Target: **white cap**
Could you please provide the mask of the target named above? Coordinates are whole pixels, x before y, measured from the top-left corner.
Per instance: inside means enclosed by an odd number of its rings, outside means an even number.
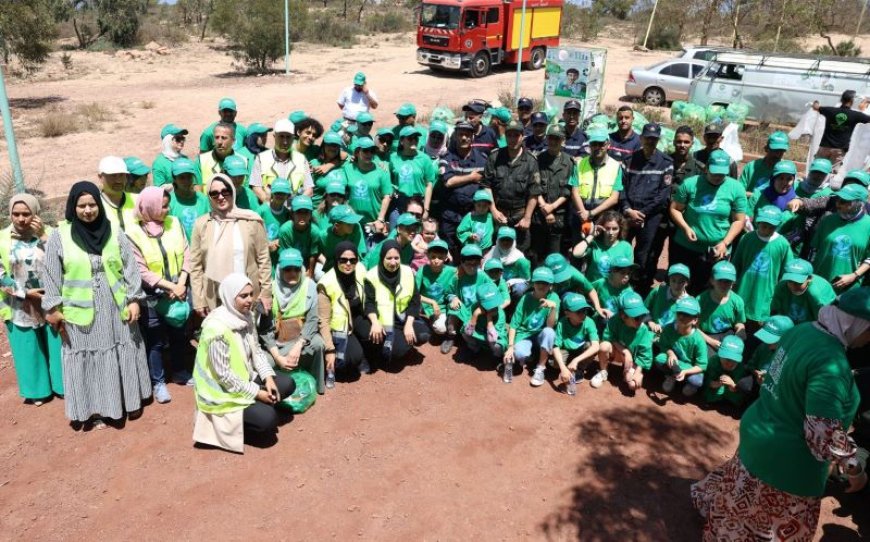
[[[280,133],[284,133],[295,134],[295,127],[292,121],[288,119],[284,118],[282,119],[278,119],[275,123],[273,131],[275,134]]]
[[[128,174],[129,172],[123,159],[116,156],[107,156],[102,158],[99,164],[99,174],[119,174],[121,173]]]

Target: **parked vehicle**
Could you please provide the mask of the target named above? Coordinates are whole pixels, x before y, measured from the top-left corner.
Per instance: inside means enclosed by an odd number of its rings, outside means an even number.
[[[699,60],[671,59],[654,65],[648,68],[632,68],[625,83],[625,96],[636,98],[642,98],[645,103],[654,106],[662,106],[669,102],[687,99],[691,81],[704,70],[707,63]]]
[[[727,105],[734,103],[745,103],[750,106],[749,117],[757,120],[781,123],[796,123],[807,109],[809,103],[817,100],[823,105],[837,105],[843,90],[854,90],[859,95],[870,96],[870,59],[862,58],[831,57],[751,52],[718,52],[710,64],[691,84],[689,102],[705,107],[712,104]]]
[[[681,49],[676,58],[700,60],[707,62],[711,60],[719,53],[726,52],[734,52],[747,51],[728,47],[714,46],[688,46]]]
[[[547,48],[558,46],[562,11],[565,0],[526,0],[525,27],[522,33],[523,50],[521,59],[519,53],[523,0],[425,0],[421,6],[417,32],[417,61],[435,70],[448,70],[468,72],[472,77],[482,77],[488,74],[493,66],[499,64],[525,62],[527,69],[540,69],[544,64]]]

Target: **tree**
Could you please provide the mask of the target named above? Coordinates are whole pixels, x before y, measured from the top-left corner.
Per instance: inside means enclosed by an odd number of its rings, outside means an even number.
[[[0,2],[0,54],[6,64],[12,56],[16,57],[26,70],[32,71],[45,61],[51,49],[51,42],[56,36],[55,23],[62,7],[57,0],[28,0],[27,2],[19,1],[11,1]]]
[[[611,16],[619,20],[626,20],[634,9],[635,5],[635,0],[593,0],[592,5],[597,12],[601,14]]]
[[[140,0],[95,0],[97,9],[97,22],[100,33],[109,37],[112,43],[124,47],[132,46],[135,42],[139,27],[139,11],[141,7]]]

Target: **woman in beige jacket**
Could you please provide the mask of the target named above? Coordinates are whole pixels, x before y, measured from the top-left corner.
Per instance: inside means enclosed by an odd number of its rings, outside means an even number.
[[[218,292],[221,281],[231,273],[241,273],[251,279],[255,298],[262,302],[261,310],[266,314],[271,308],[271,263],[267,238],[262,219],[255,212],[235,207],[235,189],[231,179],[223,174],[217,174],[208,183],[206,193],[209,197],[211,212],[197,219],[190,239],[191,283],[194,310],[203,318],[220,304]]]

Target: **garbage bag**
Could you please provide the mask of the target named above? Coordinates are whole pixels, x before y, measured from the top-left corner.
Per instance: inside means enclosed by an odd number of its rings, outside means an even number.
[[[672,102],[670,116],[671,121],[679,123],[683,122],[685,108],[688,104],[687,102],[680,100]]]
[[[291,410],[295,413],[302,413],[309,409],[316,401],[317,393],[317,385],[316,380],[313,375],[302,369],[298,369],[290,372],[276,367],[276,371],[280,371],[293,379],[296,385],[294,392],[289,397],[282,399],[278,405],[282,408]]]
[[[705,122],[709,123],[714,122],[723,122],[726,117],[726,107],[718,104],[711,104],[706,107],[705,112],[706,118]]]
[[[588,122],[586,128],[587,131],[594,128],[605,130],[609,133],[616,130],[616,122],[604,114],[598,114],[591,117]]]
[[[659,140],[657,145],[657,149],[662,152],[668,154],[672,153],[674,150],[673,142],[675,134],[675,130],[664,126],[662,126],[661,131],[661,136]]]
[[[643,129],[643,126],[649,122],[645,116],[639,111],[634,111],[634,116],[633,120],[632,125],[633,130],[637,133],[641,133]]]
[[[719,147],[726,152],[734,161],[740,163],[743,159],[743,154],[742,147],[739,140],[739,126],[735,123],[731,122],[724,128],[722,135],[722,140]]]
[[[742,127],[750,112],[750,105],[742,102],[737,102],[729,105],[726,110],[725,120],[731,122],[735,123]]]
[[[452,126],[455,122],[455,115],[453,111],[448,107],[444,106],[436,106],[433,110],[430,116],[430,120],[433,121],[437,120],[445,123],[449,126]]]
[[[704,107],[694,104],[688,103],[683,110],[683,118],[681,122],[704,124],[706,121],[706,112]]]

